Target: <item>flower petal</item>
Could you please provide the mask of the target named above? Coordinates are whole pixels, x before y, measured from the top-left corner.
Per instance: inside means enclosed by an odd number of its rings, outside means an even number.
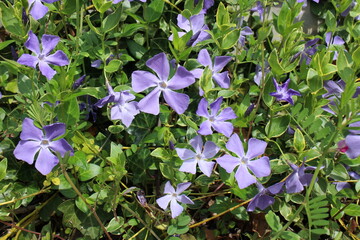
[[[148,88],[156,86],[159,81],[159,80],[155,75],[151,73],[146,71],[142,71],[138,70],[139,71],[134,71],[131,76],[132,78],[132,87],[135,92],[141,92]]]
[[[190,145],[194,148],[196,153],[199,154],[202,152],[203,144],[202,137],[198,135],[196,136],[189,141]]]
[[[210,104],[211,115],[214,116],[219,112],[221,106],[222,100],[223,102],[223,97],[218,97],[220,98],[217,98],[214,102]]]
[[[194,203],[190,198],[185,195],[180,195],[179,197],[178,195],[178,200],[183,203],[186,204],[194,204]]]
[[[213,74],[213,78],[220,87],[225,88],[229,88],[230,86],[230,79],[228,73],[228,71],[224,71],[226,72],[219,73],[215,73]]]
[[[191,158],[191,159],[184,161],[180,168],[179,167],[179,171],[186,172],[194,174],[196,174],[196,170],[197,162],[195,159],[196,158]]]
[[[260,195],[258,200],[256,206],[257,207],[261,210],[265,210],[268,206],[272,205],[275,201],[276,200],[272,197],[267,195]]]
[[[59,50],[53,54],[46,57],[45,56],[45,61],[51,64],[59,66],[64,66],[69,64],[69,61],[66,55],[63,51]]]
[[[285,185],[286,183],[286,189],[287,193],[296,193],[301,192],[304,188],[302,184],[299,179],[299,177],[297,173],[292,173],[286,180]]]
[[[207,141],[204,146],[203,153],[204,157],[207,159],[213,158],[217,153],[220,149],[216,144],[210,141]]]
[[[197,61],[204,66],[208,66],[211,70],[213,67],[213,66],[211,58],[207,50],[206,49],[202,49],[202,51],[201,49],[198,55]]]
[[[240,164],[240,159],[227,154],[225,155],[223,155],[223,156],[216,159],[217,163],[229,173],[231,173],[234,169],[234,168]]]
[[[183,67],[181,66],[179,66],[175,74],[168,82],[168,88],[173,90],[177,90],[182,89],[189,86],[195,82],[195,79],[192,73],[191,73]]]
[[[191,31],[190,22],[189,20],[180,14],[178,14],[177,19],[177,24],[179,27],[187,32]]]
[[[229,56],[219,56],[215,57],[214,61],[214,65],[213,70],[215,72],[219,72],[230,62],[232,58]]]
[[[172,199],[170,203],[170,208],[172,216],[172,218],[175,218],[181,214],[183,210],[183,207],[178,203],[177,203],[176,199]]]
[[[197,14],[199,15],[194,15],[190,17],[191,30],[193,31],[193,34],[195,34],[199,31],[201,30],[204,25],[205,21],[205,15],[203,14]]]
[[[155,71],[161,81],[167,81],[169,76],[170,71],[170,67],[169,62],[167,58],[165,53],[160,53],[150,58],[146,63],[146,65],[154,71]]]
[[[159,100],[161,92],[158,88],[155,88],[155,89],[142,99],[139,101],[138,106],[140,110],[140,111],[148,113],[155,115],[158,115],[160,110],[159,107]]]
[[[42,61],[40,61],[39,64],[39,68],[42,74],[43,75],[49,80],[53,78],[53,77],[57,72],[50,67],[46,62]]]
[[[236,114],[234,112],[231,107],[226,107],[228,108],[223,109],[220,113],[216,118],[217,121],[224,121],[233,119],[237,118]]]
[[[251,138],[248,142],[248,150],[246,156],[249,160],[254,158],[265,153],[265,151],[267,144],[265,141],[260,140],[253,138]]]
[[[182,148],[175,148],[176,151],[180,159],[184,160],[188,160],[195,157],[196,154],[192,151],[188,149]]]
[[[20,139],[23,140],[36,140],[41,141],[43,136],[44,136],[42,131],[34,125],[34,121],[33,120],[29,118],[25,118],[23,121],[22,126],[22,131],[20,135]]]
[[[353,159],[357,158],[360,154],[360,135],[349,135],[345,138],[345,142],[348,147],[348,151],[347,149],[346,154],[349,158]]]
[[[59,159],[52,153],[46,148],[39,150],[39,154],[35,164],[35,168],[42,174],[45,175],[49,174],[54,167],[59,163]]]
[[[163,91],[165,101],[170,107],[174,109],[176,113],[181,114],[185,112],[188,107],[190,99],[188,95],[182,93],[178,93],[169,89],[165,89],[167,90]]]
[[[247,164],[251,171],[253,172],[256,177],[265,177],[270,175],[271,171],[269,159],[266,155],[265,157],[262,157],[256,160],[250,161],[248,161],[248,164]]]
[[[49,148],[56,152],[59,152],[62,157],[64,157],[65,153],[69,151],[71,156],[74,151],[73,149],[68,142],[64,139],[59,139],[59,140],[51,142],[50,141]]]
[[[29,36],[29,37],[25,43],[25,47],[38,55],[40,54],[40,46],[39,41],[36,35],[30,30],[28,34]]]
[[[227,137],[231,137],[230,136],[233,132],[233,124],[229,122],[216,121],[212,123],[213,128],[218,132],[223,134]]]
[[[190,187],[191,183],[192,182],[184,182],[186,183],[181,183],[177,185],[176,190],[176,194],[180,195],[180,194],[188,188]]]
[[[28,164],[32,164],[34,161],[35,154],[40,150],[40,142],[36,141],[26,141],[20,140],[13,152],[14,155],[17,159],[22,160],[28,163]]]
[[[42,43],[42,54],[46,56],[55,48],[58,43],[60,39],[60,37],[53,35],[44,34],[41,41]]]
[[[201,160],[197,162],[199,163],[198,164],[200,169],[206,176],[210,177],[215,164],[215,162],[211,161]]]
[[[235,177],[238,183],[239,188],[242,189],[247,187],[251,185],[252,184],[256,183],[256,178],[252,175],[249,172],[246,166],[247,165],[241,164],[240,165],[238,169],[235,174]]]
[[[202,122],[200,126],[198,131],[197,132],[202,135],[209,135],[213,133],[212,129],[211,128],[212,125],[210,121],[209,120],[205,120],[207,121]]]
[[[36,68],[36,64],[37,65],[39,60],[38,59],[37,57],[27,54],[23,54],[17,61],[19,63],[23,65],[28,66],[34,68]]]
[[[270,193],[275,195],[281,192],[282,190],[282,188],[285,183],[286,182],[281,182],[277,183],[267,188]]]
[[[208,101],[204,98],[202,98],[199,103],[198,108],[196,112],[197,115],[200,116],[207,118],[209,118],[208,107]]]
[[[35,20],[41,19],[41,18],[45,16],[45,15],[48,11],[48,7],[44,6],[41,2],[40,0],[35,0],[35,1],[31,8],[30,13]]]
[[[170,181],[167,181],[164,188],[164,193],[170,194],[175,193],[175,189],[174,188],[171,184]]]
[[[48,125],[43,127],[43,128],[45,132],[45,138],[47,138],[49,140],[53,140],[53,139],[58,137],[64,134],[65,134],[66,128],[65,124],[63,123],[53,123],[55,124]]]
[[[244,157],[245,155],[243,145],[238,135],[236,133],[232,135],[226,145],[226,148],[230,151],[237,154],[240,158]]]
[[[171,202],[172,196],[170,195],[166,195],[162,197],[161,197],[156,200],[157,204],[164,210],[166,210],[167,206],[168,207],[170,200]]]

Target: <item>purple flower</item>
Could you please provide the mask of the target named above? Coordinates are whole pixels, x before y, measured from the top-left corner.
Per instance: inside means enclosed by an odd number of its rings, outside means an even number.
[[[40,50],[40,45],[37,36],[30,30],[28,39],[25,43],[25,47],[37,55],[33,56],[29,54],[24,54],[19,58],[17,62],[24,65],[34,68],[38,65],[41,72],[48,80],[52,79],[56,72],[47,64],[51,64],[59,66],[64,66],[69,64],[69,60],[63,51],[59,50],[54,53],[55,54],[49,55],[49,54],[55,47],[58,43],[60,39],[58,36],[44,34],[41,41],[42,43],[42,50]]]
[[[20,140],[13,152],[16,158],[24,161],[31,165],[34,161],[35,155],[38,153],[36,162],[35,167],[41,174],[45,175],[51,172],[52,169],[59,163],[59,159],[57,157],[53,152],[58,152],[64,158],[65,153],[70,151],[71,156],[73,153],[73,149],[66,140],[62,139],[57,140],[53,141],[54,139],[59,137],[65,133],[66,128],[64,123],[56,123],[49,125],[43,127],[43,131],[35,126],[33,120],[29,118],[25,118],[22,125],[22,131],[20,135]]]
[[[181,66],[178,67],[174,76],[169,80],[168,80],[170,73],[170,65],[164,52],[156,55],[147,61],[146,65],[155,72],[157,76],[149,72],[140,70],[132,72],[132,87],[135,92],[141,92],[151,87],[156,87],[150,93],[139,102],[138,106],[141,111],[152,114],[157,115],[159,114],[159,99],[162,92],[165,100],[176,113],[180,114],[184,113],[188,106],[190,100],[188,95],[172,91],[177,90],[187,87],[195,82],[194,76],[187,70]]]
[[[240,31],[240,35],[239,40],[238,40],[241,46],[243,47],[245,46],[245,42],[246,36],[251,35],[253,35],[253,32],[250,27],[247,26],[241,29],[243,30]]]
[[[190,140],[190,144],[195,150],[195,152],[188,149],[180,148],[175,148],[178,155],[184,162],[179,170],[184,172],[188,172],[194,174],[196,173],[196,165],[198,164],[200,169],[206,176],[210,177],[213,168],[215,163],[207,160],[214,157],[219,150],[219,147],[214,143],[208,140],[203,146],[203,142],[201,136],[197,136]]]
[[[284,182],[280,182],[273,185],[267,188],[265,188],[258,182],[256,182],[257,187],[259,191],[259,193],[252,199],[248,205],[247,210],[247,211],[251,212],[255,210],[255,208],[259,208],[261,210],[265,210],[268,206],[272,205],[275,201],[274,197],[268,195],[270,194],[275,195],[281,192],[284,184]]]
[[[294,103],[292,97],[292,96],[296,95],[297,96],[301,96],[301,94],[297,91],[288,88],[289,82],[290,84],[290,79],[289,79],[284,83],[280,86],[277,82],[275,78],[273,78],[273,82],[275,86],[276,90],[276,92],[274,92],[270,93],[271,96],[276,97],[277,100],[280,101],[284,101],[288,102],[292,105],[294,105]]]
[[[214,0],[204,0],[203,3],[203,7],[200,13],[203,14],[205,14],[209,8],[213,6],[214,4]],[[199,1],[200,0],[194,0],[194,4],[196,4],[197,5]]]
[[[41,18],[45,16],[45,15],[48,11],[48,7],[47,7],[41,3],[43,2],[46,3],[53,3],[59,0],[28,0],[29,4],[29,6],[32,6],[30,12],[30,13],[35,20],[41,19]]]
[[[229,107],[225,108],[220,113],[220,107],[224,97],[220,97],[210,104],[210,109],[211,113],[209,115],[208,108],[208,101],[204,98],[202,98],[198,106],[196,113],[199,116],[201,116],[208,119],[201,123],[198,133],[202,135],[209,135],[213,133],[212,128],[228,137],[232,134],[233,130],[233,124],[229,122],[224,121],[234,119],[237,117],[233,110]]]
[[[349,123],[349,127],[354,127],[355,129],[355,127],[359,128],[360,126],[360,121],[356,121],[358,122],[354,122],[350,124]],[[354,130],[356,129],[352,130],[354,129],[349,129],[349,132],[352,134],[360,134],[360,130]]]
[[[318,44],[316,44],[319,40],[319,38],[315,38],[315,39],[310,40],[306,42],[304,46],[304,50],[298,52],[293,58],[293,60],[300,56],[300,65],[305,59],[306,65],[309,65],[311,61],[311,56],[312,56],[316,53]]]
[[[156,200],[157,204],[163,209],[166,210],[170,202],[170,208],[172,216],[172,218],[175,218],[181,214],[183,210],[183,208],[178,202],[186,204],[194,204],[194,202],[189,198],[185,195],[179,195],[189,187],[192,184],[188,182],[186,183],[181,183],[177,185],[176,192],[175,190],[172,186],[170,182],[168,181],[165,185],[164,192],[166,195]]]
[[[228,73],[228,71],[221,72],[223,68],[227,65],[227,63],[231,61],[231,57],[229,56],[216,56],[214,59],[214,63],[213,63],[209,54],[207,50],[205,49],[201,49],[198,55],[197,61],[202,65],[209,68],[210,69],[212,73],[212,77],[220,87],[225,88],[229,88],[230,86],[230,79]],[[199,78],[203,75],[204,69],[195,69],[190,72],[194,75],[195,78]],[[200,89],[200,90],[200,94],[202,97],[203,93],[202,89]]]
[[[332,45],[338,45],[340,46],[345,44],[344,40],[341,37],[337,36],[333,36],[332,32],[327,32],[325,36],[325,41],[328,48]],[[338,52],[336,50],[333,58],[333,60],[336,60],[338,56]]]
[[[73,89],[76,89],[80,87],[83,83],[86,77],[86,75],[82,75],[81,77],[76,80],[75,81],[72,86]]]
[[[252,11],[253,11],[258,13],[261,21],[263,21],[264,8],[261,2],[262,1],[257,1],[256,4],[257,5],[253,8],[249,10]]]
[[[338,147],[339,151],[345,153],[349,158],[354,159],[360,156],[360,147],[359,149],[360,143],[360,135],[351,135],[351,134],[346,136],[345,140],[340,140],[342,141],[338,142]]]
[[[313,170],[317,168],[310,166],[305,168],[304,161],[300,167],[296,165],[291,163],[288,163],[293,170],[293,171],[287,178],[285,182],[286,188],[287,193],[296,193],[301,192],[304,188],[304,186],[308,186],[310,183],[313,176],[313,174],[309,174],[304,172],[307,170]]]
[[[237,155],[237,157],[232,156],[228,154],[221,157],[216,160],[218,164],[222,167],[230,174],[238,165],[238,168],[235,174],[235,177],[238,183],[239,188],[241,189],[245,188],[254,183],[256,183],[256,179],[251,173],[250,175],[249,168],[256,177],[264,177],[268,176],[271,172],[270,164],[269,159],[267,156],[260,157],[260,159],[252,160],[260,155],[264,154],[267,143],[261,140],[253,138],[249,139],[248,144],[248,150],[246,154],[245,154],[242,142],[237,134],[233,134],[230,138],[226,145],[226,148]]]
[[[106,104],[111,103],[115,103],[111,108],[111,115],[110,119],[113,120],[121,120],[123,124],[128,128],[131,124],[136,115],[140,113],[139,109],[138,108],[138,103],[134,101],[130,101],[135,99],[135,96],[127,91],[118,92],[114,92],[112,88],[108,82],[107,85],[106,83],[108,89],[109,95],[103,98],[93,105],[100,108],[101,108]]]
[[[260,65],[256,65],[255,71],[254,82],[259,86],[261,85],[262,77],[263,79],[262,73],[263,75],[262,68]],[[265,71],[264,69],[265,77],[269,71],[270,73],[270,68],[268,63],[266,61],[265,63]]]
[[[210,39],[211,36],[204,30],[209,30],[208,26],[206,24],[205,26],[204,14],[200,14],[192,16],[188,19],[180,14],[179,14],[177,18],[177,24],[180,28],[184,30],[186,32],[178,32],[179,37],[181,37],[187,33],[188,32],[192,31],[193,35],[187,44],[189,46],[194,46],[198,43],[205,40]],[[169,38],[170,41],[173,41],[173,36],[172,34]]]

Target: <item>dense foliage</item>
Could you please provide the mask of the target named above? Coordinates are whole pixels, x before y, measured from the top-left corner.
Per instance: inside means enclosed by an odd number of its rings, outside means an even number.
[[[2,0],[0,4],[0,227],[1,239],[274,239],[359,239],[360,145],[360,88],[358,75],[360,71],[360,4],[353,0],[286,0],[280,1],[256,0],[152,0]]]

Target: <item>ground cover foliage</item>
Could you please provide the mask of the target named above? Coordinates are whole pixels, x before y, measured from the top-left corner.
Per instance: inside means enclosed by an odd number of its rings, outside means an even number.
[[[359,223],[360,97],[359,71],[360,67],[360,4],[351,0],[290,0],[278,1],[232,0],[222,1],[194,0],[114,1],[102,0],[5,0],[0,2],[0,208],[0,239],[309,239],[360,239]]]

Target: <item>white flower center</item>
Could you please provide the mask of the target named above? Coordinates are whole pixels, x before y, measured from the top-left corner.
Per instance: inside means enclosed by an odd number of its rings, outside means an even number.
[[[202,155],[201,154],[197,154],[195,157],[196,160],[198,161],[202,160]]]
[[[247,165],[248,161],[249,160],[245,157],[242,157],[241,159],[241,163]]]
[[[38,55],[39,60],[44,60],[45,56],[44,54],[39,54],[41,55]]]
[[[49,140],[45,139],[44,138],[41,142],[41,146],[44,147],[48,147],[49,143]]]
[[[167,88],[167,83],[164,81],[163,81],[159,83],[159,87],[163,89]]]
[[[210,122],[214,122],[215,121],[215,117],[214,116],[210,116],[209,120]]]

